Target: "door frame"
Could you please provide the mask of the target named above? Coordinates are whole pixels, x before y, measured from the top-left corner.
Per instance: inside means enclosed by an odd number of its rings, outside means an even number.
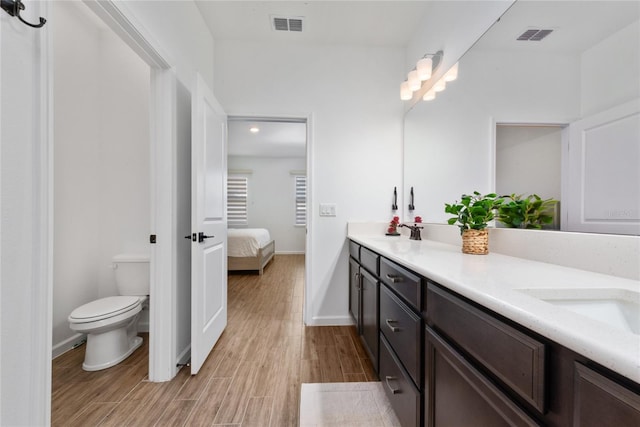
[[[172,216],[175,197],[172,190],[176,174],[173,158],[176,142],[176,78],[172,60],[159,43],[137,20],[125,3],[112,0],[82,0],[86,5],[137,54],[150,68],[150,111],[149,115],[150,139],[150,233],[159,236],[155,245],[150,245],[150,308],[149,379],[154,382],[167,381],[174,377],[177,371],[175,358],[176,324],[175,302],[176,284],[175,262],[176,256],[176,232]],[[48,98],[46,104],[51,111],[53,80],[52,70],[48,78],[49,93],[42,93]],[[53,142],[53,123],[48,127],[47,146],[51,147]],[[47,283],[52,294],[53,272],[50,266]],[[47,234],[47,247],[53,247],[53,232]],[[49,182],[53,182],[53,167],[49,167],[46,172]],[[53,187],[46,189],[48,199],[53,200]],[[53,51],[42,59],[49,65]],[[53,165],[53,150],[49,151],[49,164]],[[48,262],[53,266],[53,254],[50,250]],[[52,316],[52,306],[48,306],[48,318]],[[50,210],[48,219],[52,220],[53,214]]]
[[[299,122],[303,120],[306,122],[306,166],[307,188],[307,219],[305,241],[305,277],[303,303],[303,320],[305,325],[313,324],[312,305],[313,298],[311,296],[312,284],[312,243],[313,213],[310,207],[314,206],[313,187],[313,113],[306,112],[302,112],[287,114],[280,114],[266,113],[260,114],[234,110],[230,110],[225,112],[227,113],[227,119],[237,120],[243,119],[285,121],[289,120]]]

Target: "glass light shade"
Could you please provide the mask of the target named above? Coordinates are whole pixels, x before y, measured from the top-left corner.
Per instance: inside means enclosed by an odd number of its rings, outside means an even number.
[[[421,85],[421,81],[418,77],[417,71],[415,70],[414,70],[408,73],[408,83],[409,89],[415,92],[416,91],[420,89]]]
[[[432,74],[432,65],[433,63],[432,58],[421,58],[417,63],[416,67],[418,78],[422,81],[428,80]]]
[[[435,91],[432,89],[428,91],[427,91],[423,97],[423,100],[426,101],[430,101],[434,99],[435,99],[436,95]]]
[[[437,81],[434,85],[432,89],[433,91],[438,92],[443,91],[446,87],[446,82],[442,77],[441,79]]]
[[[444,80],[448,82],[451,81],[456,80],[458,76],[458,63],[455,64],[455,65],[448,70],[444,77]]]
[[[406,81],[405,81],[401,84],[400,89],[400,99],[404,101],[405,100],[410,100],[412,97],[412,92],[409,88],[408,82]]]

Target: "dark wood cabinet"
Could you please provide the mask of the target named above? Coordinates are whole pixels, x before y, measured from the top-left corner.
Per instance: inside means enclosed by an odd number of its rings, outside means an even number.
[[[481,373],[449,344],[431,329],[427,326],[425,359],[426,373],[425,381],[426,387],[424,407],[426,416],[426,425],[430,427],[445,427],[470,426],[479,427],[536,426],[541,424],[521,409],[505,394]]]
[[[390,403],[393,408],[402,427],[409,427],[420,426],[421,412],[421,393],[404,369],[401,362],[397,359],[391,346],[383,336],[380,337],[380,378],[384,390]]]
[[[361,309],[360,307],[361,303],[361,298],[360,293],[361,289],[360,266],[354,258],[349,258],[349,311],[355,322],[358,333],[361,333],[361,319],[360,315]]]
[[[362,269],[361,274],[361,336],[368,351],[375,370],[378,371],[378,358],[379,344],[378,327],[379,329],[378,302],[379,284],[377,278],[366,271]]]
[[[403,426],[528,426],[543,425],[551,427],[582,426],[640,427],[640,385],[537,333],[427,278],[423,277],[369,249],[350,242],[349,285],[349,310],[359,326],[359,333],[375,367],[391,405]]]
[[[421,356],[422,349],[421,345],[422,323],[421,318],[407,306],[385,285],[380,285],[380,330],[382,334],[387,340],[411,378],[418,388],[420,387],[421,375]]]
[[[427,322],[473,359],[506,387],[518,394],[541,413],[545,413],[545,344],[508,325],[496,318],[464,301],[430,282],[427,287]]]
[[[580,363],[575,363],[574,384],[574,403],[573,426],[589,427],[614,426],[640,426],[640,395],[635,393],[619,384]]]
[[[355,322],[357,331],[372,362],[374,370],[378,373],[379,331],[379,317],[378,312],[379,284],[377,275],[379,259],[379,255],[350,241],[349,246],[349,311]]]

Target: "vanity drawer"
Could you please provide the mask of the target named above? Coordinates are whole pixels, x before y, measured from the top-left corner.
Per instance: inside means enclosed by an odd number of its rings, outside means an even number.
[[[380,338],[380,378],[382,386],[395,413],[402,426],[413,427],[420,426],[421,408],[420,406],[421,402],[420,392],[415,387],[412,381],[401,366],[400,362],[394,356],[389,344],[382,335]]]
[[[352,241],[349,241],[349,252],[350,256],[359,261],[360,259],[360,245]]]
[[[360,261],[361,265],[374,275],[378,276],[379,272],[379,262],[380,256],[377,254],[364,247],[361,247],[360,252]]]
[[[417,311],[421,310],[420,304],[422,300],[421,295],[422,289],[421,282],[421,278],[408,270],[385,258],[381,258],[380,263],[380,278],[385,284],[403,297]]]
[[[420,352],[422,347],[421,342],[421,336],[422,330],[420,317],[414,313],[384,285],[380,287],[380,330],[388,341],[416,385],[420,385],[420,365],[421,361]]]
[[[432,283],[427,284],[427,319],[429,324],[451,340],[454,344],[481,364],[483,369],[487,370],[543,414],[545,410],[545,345],[517,330],[487,313],[475,307]]]

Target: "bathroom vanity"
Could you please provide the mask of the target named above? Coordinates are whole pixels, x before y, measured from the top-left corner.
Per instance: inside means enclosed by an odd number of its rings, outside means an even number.
[[[631,280],[492,253],[488,255],[464,255],[457,246],[427,240],[413,241],[404,236],[390,237],[379,235],[349,234],[350,271],[350,308],[390,402],[403,426],[473,425],[478,426],[518,425],[581,426],[640,426],[640,282]],[[613,308],[613,312],[598,310],[600,306]],[[371,331],[375,324],[378,328],[375,338]]]

